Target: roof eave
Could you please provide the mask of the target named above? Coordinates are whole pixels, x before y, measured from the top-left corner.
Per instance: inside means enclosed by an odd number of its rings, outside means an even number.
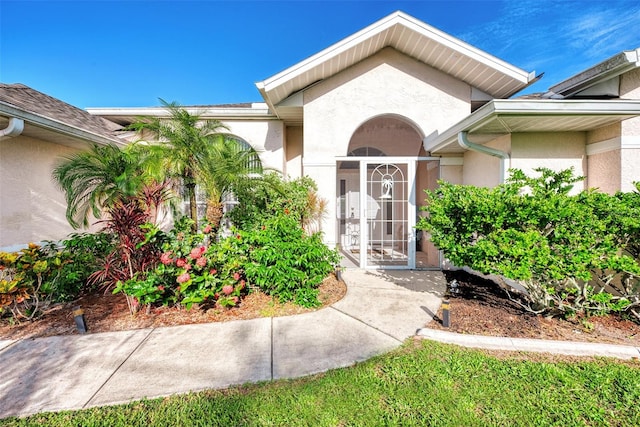
[[[222,108],[210,107],[182,107],[188,112],[193,115],[197,115],[204,119],[213,118],[224,120],[272,120],[278,118],[267,105],[259,107],[255,105],[251,107],[226,107]],[[92,115],[102,117],[108,120],[113,120],[119,118],[128,118],[132,120],[142,117],[163,117],[168,116],[168,110],[164,107],[122,107],[108,108],[94,107],[85,110]]]
[[[402,12],[397,11],[338,42],[308,58],[256,84],[266,102],[272,106],[276,105],[282,100],[304,87],[291,88],[290,93],[276,93],[289,82],[304,75],[304,73],[310,72],[346,52],[387,31],[391,31],[398,25],[432,41],[451,51],[462,55],[495,71],[506,78],[512,80],[509,84],[508,96],[503,91],[494,97],[508,97],[523,90],[536,79],[535,72],[528,72],[512,65],[444,32]],[[380,49],[390,46],[394,47],[393,36],[388,34],[383,39]],[[342,67],[347,68],[350,64],[345,63]]]
[[[548,96],[554,96],[569,97],[590,87],[636,68],[640,67],[640,47],[634,50],[624,51],[569,78],[549,88]]]
[[[466,132],[472,134],[481,130],[484,125],[500,117],[524,116],[528,115],[536,117],[565,116],[595,115],[606,116],[617,116],[623,119],[629,116],[640,116],[640,100],[554,100],[544,99],[530,100],[510,99],[508,100],[493,100],[488,103],[440,134],[432,134],[423,141],[425,152],[437,152],[453,144],[457,144],[457,137],[460,132]],[[510,134],[510,131],[505,130],[503,134]]]
[[[51,131],[91,143],[95,143],[101,145],[115,144],[119,146],[125,146],[126,142],[114,136],[111,138],[88,131],[59,121],[17,108],[10,104],[0,101],[0,114],[9,117],[14,117],[19,118],[32,125]]]

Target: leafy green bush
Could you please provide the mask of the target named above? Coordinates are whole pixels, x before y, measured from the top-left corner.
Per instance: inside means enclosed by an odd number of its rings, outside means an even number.
[[[334,270],[340,260],[337,251],[329,249],[322,241],[320,232],[308,237],[296,218],[283,212],[266,220],[257,230],[246,232],[239,231],[238,238],[248,245],[247,262],[244,267],[248,281],[259,287],[266,293],[277,297],[283,301],[294,301],[301,306],[310,307],[319,305],[317,288],[325,277]]]
[[[317,187],[314,181],[309,177],[302,177],[292,180],[285,180],[280,174],[273,172],[264,175],[263,179],[256,181],[251,181],[249,185],[238,187],[235,192],[239,205],[227,214],[236,227],[243,230],[252,230],[260,227],[269,218],[276,217],[284,213],[293,218],[310,234],[315,231],[319,231],[319,224],[325,212],[327,202],[317,196]]]
[[[42,247],[47,255],[59,268],[53,278],[53,299],[60,302],[73,300],[83,291],[89,288],[87,281],[91,274],[100,269],[102,261],[113,248],[115,236],[110,233],[73,233],[60,243],[48,242]]]
[[[16,320],[33,318],[39,315],[50,303],[68,301],[75,298],[86,288],[88,276],[99,268],[100,259],[111,248],[112,240],[110,235],[102,233],[93,234],[85,233],[78,233],[59,243],[49,242],[42,246],[31,243],[28,247],[13,253],[0,252],[0,316],[8,314]]]
[[[438,190],[426,191],[428,216],[421,219],[416,227],[429,231],[434,244],[441,249],[453,264],[468,267],[486,274],[497,274],[518,281],[528,292],[531,304],[528,308],[534,311],[558,314],[571,314],[577,311],[598,312],[632,309],[638,301],[637,278],[640,274],[638,262],[625,248],[640,227],[640,217],[631,218],[623,196],[611,196],[591,190],[574,195],[569,194],[574,184],[581,179],[573,176],[572,169],[556,172],[540,167],[538,177],[527,177],[521,170],[513,170],[507,183],[494,188],[483,188],[457,185],[441,182]],[[624,276],[625,284],[613,289],[620,280]]]
[[[23,249],[16,253],[0,252],[0,315],[10,314],[12,318],[17,320],[34,318],[52,301],[52,286],[48,278],[53,275],[56,266],[46,260],[46,255],[38,244],[29,244],[28,248]]]

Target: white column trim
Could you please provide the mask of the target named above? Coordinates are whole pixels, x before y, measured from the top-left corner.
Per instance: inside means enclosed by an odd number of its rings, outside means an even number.
[[[599,154],[615,150],[621,148],[621,137],[616,137],[614,138],[595,143],[586,145],[586,153],[588,156],[591,155]]]
[[[462,157],[443,157],[439,159],[441,167],[442,166],[462,166],[464,163],[464,158]]]
[[[621,148],[624,149],[640,149],[640,135],[623,135],[621,138]]]

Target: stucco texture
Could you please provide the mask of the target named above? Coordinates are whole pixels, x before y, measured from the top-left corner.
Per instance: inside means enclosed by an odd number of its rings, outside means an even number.
[[[481,187],[493,187],[500,184],[501,173],[500,171],[501,167],[505,167],[505,175],[510,166],[508,160],[503,160],[497,157],[474,151],[466,151],[464,155],[464,163],[462,180],[464,185],[473,185]],[[510,135],[504,135],[486,143],[485,146],[499,150],[508,153],[511,151],[511,144]]]
[[[617,149],[588,156],[587,183],[590,188],[596,188],[600,191],[607,193],[612,194],[619,190],[621,185],[621,176],[620,172],[621,164],[620,149]]]
[[[284,125],[281,121],[275,120],[263,121],[249,120],[245,121],[239,120],[237,121],[224,121],[223,123],[229,128],[229,132],[234,136],[241,138],[257,151],[262,163],[265,168],[270,168],[282,171],[284,170]]]
[[[511,153],[511,168],[521,169],[525,174],[535,176],[534,168],[544,167],[557,171],[573,168],[575,176],[585,176],[587,172],[586,167],[586,153],[585,144],[587,135],[583,132],[564,132],[560,133],[526,133],[512,134]],[[574,185],[575,192],[585,189],[586,183],[582,182]]]
[[[335,156],[346,156],[353,147],[372,145],[366,138],[379,130],[387,141],[376,140],[375,144],[387,155],[417,156],[421,145],[415,141],[436,130],[442,131],[463,118],[469,113],[471,88],[466,84],[390,48],[385,48],[375,55],[324,81],[306,90],[304,94],[304,144],[303,173],[317,181],[320,194],[336,194],[336,177]],[[327,243],[335,243],[336,236],[335,223],[335,197],[331,197],[328,209],[332,213],[323,224]],[[404,147],[404,137],[411,139]]]
[[[66,205],[63,192],[58,188],[51,176],[51,172],[61,157],[71,155],[78,150],[23,136],[0,141],[0,156],[2,163],[0,174],[0,248],[48,240],[61,240],[74,230],[69,225],[65,217]]]

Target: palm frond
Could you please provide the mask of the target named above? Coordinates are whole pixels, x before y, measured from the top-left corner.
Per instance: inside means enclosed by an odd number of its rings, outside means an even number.
[[[99,218],[105,208],[124,198],[129,197],[137,193],[144,183],[144,177],[135,156],[124,152],[114,145],[108,145],[102,146],[94,145],[89,151],[77,153],[65,159],[54,168],[52,175],[54,179],[65,193],[67,205],[66,216],[69,223],[75,228],[88,226],[89,215]]]

